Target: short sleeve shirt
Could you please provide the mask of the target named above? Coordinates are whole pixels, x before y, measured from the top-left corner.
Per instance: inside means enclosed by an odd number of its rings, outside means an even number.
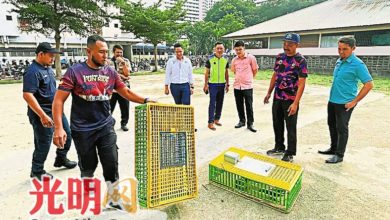
[[[308,76],[308,72],[306,60],[303,56],[299,53],[293,56],[288,56],[284,53],[282,53],[277,56],[274,67],[274,70],[276,74],[275,90],[274,95],[274,99],[283,100],[295,100],[296,95],[298,90],[298,86],[299,78],[306,77]]]
[[[110,113],[110,99],[114,89],[119,89],[125,87],[125,85],[121,80],[116,71],[111,67],[107,65],[99,69],[92,69],[85,62],[74,65],[67,70],[60,83],[58,89],[72,93],[71,122],[71,129],[77,131],[89,131],[98,129],[114,122],[114,121]]]
[[[52,109],[52,104],[56,90],[56,84],[55,75],[53,71],[50,67],[45,67],[40,64],[34,60],[32,63],[27,69],[23,76],[23,92],[28,92],[33,94],[42,109],[47,113],[51,113]],[[36,114],[28,106],[28,114]]]
[[[338,104],[345,104],[355,99],[357,95],[358,89],[358,82],[366,83],[373,80],[371,76],[367,67],[362,60],[361,60],[353,54],[345,60],[338,59],[333,73],[333,82],[330,93],[330,102]]]
[[[240,90],[244,90],[253,89],[253,71],[258,69],[259,67],[256,60],[255,56],[254,56],[250,54],[246,53],[243,58],[239,58],[237,55],[232,61],[232,68],[234,65],[235,73],[234,89]]]

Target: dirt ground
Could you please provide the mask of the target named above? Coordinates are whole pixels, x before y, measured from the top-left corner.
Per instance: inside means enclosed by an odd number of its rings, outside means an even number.
[[[326,157],[317,153],[317,149],[326,149],[329,145],[329,135],[326,119],[326,108],[329,92],[329,88],[310,85],[310,76],[300,107],[298,122],[298,152],[293,162],[304,167],[303,188],[293,209],[289,214],[285,214],[218,188],[208,183],[208,163],[221,152],[232,146],[264,154],[273,147],[273,135],[271,113],[271,105],[264,105],[262,101],[269,83],[265,81],[256,81],[254,95],[255,126],[259,132],[253,133],[244,128],[235,130],[234,126],[238,121],[233,94],[229,92],[226,96],[221,121],[224,125],[213,132],[207,128],[207,116],[209,97],[202,92],[202,76],[196,75],[195,92],[191,100],[195,107],[196,139],[196,150],[199,192],[198,198],[155,210],[142,209],[135,215],[111,212],[89,219],[264,219],[390,219],[390,128],[390,97],[379,93],[371,92],[354,110],[350,124],[350,136],[344,162],[336,165],[324,164]],[[26,105],[22,97],[22,84],[0,85],[0,169],[2,178],[0,178],[0,207],[1,219],[28,219],[34,200],[27,192],[31,189],[29,176],[33,146],[32,128],[26,115]],[[131,104],[130,132],[121,131],[117,123],[116,128],[118,137],[120,174],[122,178],[134,175],[134,141],[133,114],[135,104]],[[173,103],[172,97],[163,95],[163,75],[132,77],[132,90],[147,96],[156,98],[163,103]],[[55,149],[53,145],[45,165],[47,171],[62,179],[79,176],[78,168],[70,170],[53,168]],[[55,217],[42,214],[34,217],[41,219],[83,219],[79,216],[71,213],[61,217]],[[77,160],[76,153],[73,145],[68,155],[70,159]],[[67,100],[65,111],[69,117],[71,99]],[[113,114],[116,119],[120,119],[119,107]],[[95,176],[102,177],[100,164]]]

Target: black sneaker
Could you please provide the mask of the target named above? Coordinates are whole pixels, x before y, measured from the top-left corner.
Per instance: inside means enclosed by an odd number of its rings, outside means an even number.
[[[280,160],[287,162],[293,162],[293,156],[288,154],[284,154],[282,159]]]
[[[63,166],[69,169],[71,169],[77,166],[77,162],[73,161],[71,161],[67,158],[56,157],[54,164],[55,165],[53,166],[58,168]]]
[[[51,179],[53,179],[53,175],[49,173],[47,173],[44,169],[42,172],[36,173],[31,172],[30,175],[31,178],[36,178],[41,181],[42,179],[42,177],[46,176],[50,178]]]
[[[268,156],[269,155],[280,155],[284,154],[285,151],[283,150],[278,149],[274,148],[274,149],[269,150],[266,152]]]
[[[128,131],[129,130],[126,125],[122,125],[121,128],[123,131]]]

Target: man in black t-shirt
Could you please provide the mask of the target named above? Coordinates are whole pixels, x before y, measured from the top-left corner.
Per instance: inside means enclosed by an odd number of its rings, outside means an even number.
[[[52,104],[56,90],[56,83],[53,70],[51,68],[55,55],[55,54],[59,52],[52,48],[49,43],[44,42],[39,44],[36,50],[36,58],[28,68],[23,78],[23,97],[28,105],[28,110],[27,114],[34,131],[34,143],[35,147],[33,155],[31,172],[30,176],[40,179],[42,175],[46,175],[52,178],[52,175],[44,170],[44,163],[47,157],[51,145],[54,126],[52,118]],[[61,119],[63,127],[67,134],[67,138],[65,142],[64,149],[57,149],[56,153],[57,155],[54,165],[56,167],[60,167],[64,166],[70,169],[75,167],[78,163],[68,160],[66,156],[71,144],[71,136],[68,122],[65,115],[61,114]]]

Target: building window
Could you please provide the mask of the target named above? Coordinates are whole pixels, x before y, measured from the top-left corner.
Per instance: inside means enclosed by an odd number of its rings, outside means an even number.
[[[337,47],[338,45],[338,41],[340,37],[347,36],[353,36],[355,37],[357,46],[390,46],[390,30],[386,29],[388,30],[377,30],[369,31],[351,32],[323,34],[321,40],[321,47],[326,48],[333,47]]]
[[[257,49],[268,48],[268,38],[259,38],[261,39],[245,40],[245,48],[248,49]]]
[[[278,36],[280,37],[271,37],[270,42],[270,49],[275,49],[284,47],[283,46],[283,36]]]
[[[301,48],[305,48],[318,47],[319,41],[319,36],[318,34],[315,34],[311,35],[301,35],[301,39],[300,46]]]
[[[116,22],[114,25],[115,28],[118,28],[119,26],[118,22],[117,24]]]
[[[12,16],[10,15],[6,15],[6,20],[8,21],[12,21]]]

